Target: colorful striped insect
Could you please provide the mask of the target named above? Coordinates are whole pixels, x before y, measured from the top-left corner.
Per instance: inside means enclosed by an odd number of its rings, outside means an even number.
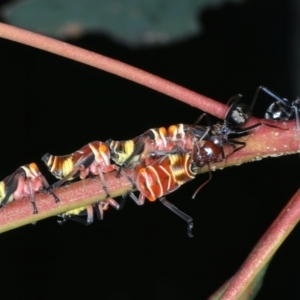
[[[14,200],[18,200],[30,196],[30,200],[33,206],[33,214],[38,213],[35,201],[35,192],[46,191],[51,194],[55,198],[55,202],[59,202],[59,198],[50,190],[48,190],[49,186],[48,182],[45,178],[41,173],[35,163],[30,163],[32,164],[25,165],[18,168],[14,173],[10,175],[0,182],[0,208],[4,206],[8,203]]]
[[[68,220],[72,220],[80,223],[87,226],[93,223],[94,219],[94,210],[95,212],[98,220],[103,220],[104,211],[108,209],[109,205],[113,207],[118,210],[121,206],[113,199],[105,199],[107,200],[99,201],[91,205],[79,207],[80,208],[73,209],[57,216],[63,220],[58,220],[58,224],[62,225],[63,224]],[[81,216],[86,216],[86,219],[82,219]]]
[[[146,198],[150,201],[154,201],[158,198],[160,202],[188,223],[188,228],[187,232],[189,237],[192,237],[193,219],[181,211],[167,200],[164,196],[176,190],[183,184],[193,179],[196,174],[195,163],[194,165],[190,153],[185,154],[169,154],[157,160],[149,166],[140,169],[137,176],[136,183],[137,188],[140,192],[139,198],[137,202],[138,205],[143,205]]]
[[[276,126],[261,122],[245,128],[240,127],[245,125],[251,116],[251,111],[247,105],[240,102],[242,96],[239,94],[230,98],[228,102],[230,106],[225,117],[225,120],[214,125],[207,118],[209,126],[196,125],[199,120],[193,125],[181,124],[173,125],[166,129],[164,127],[151,129],[138,136],[131,140],[123,141],[116,141],[109,139],[106,143],[111,152],[111,158],[116,164],[120,166],[119,172],[123,167],[132,167],[141,162],[145,165],[149,164],[146,160],[150,153],[162,151],[163,152],[171,151],[173,153],[183,153],[192,151],[194,145],[201,139],[210,140],[219,147],[223,147],[224,143],[230,145],[233,149],[233,153],[245,147],[247,143],[238,141],[234,138],[248,133],[253,129],[263,124],[274,127]],[[199,118],[202,118],[204,114]],[[223,158],[225,157],[223,152]]]
[[[165,153],[169,152],[178,153],[184,153],[192,150],[195,140],[203,137],[207,132],[207,127],[195,125],[179,124],[176,125],[172,125],[167,129],[163,127],[159,128],[155,128],[148,130],[139,136],[131,140],[123,141],[116,141],[109,139],[106,143],[110,149],[111,153],[111,158],[116,164],[120,166],[119,172],[125,167],[134,167],[138,164],[145,165],[151,164],[148,160],[152,161],[149,154],[161,151]]]
[[[192,237],[193,219],[181,211],[167,200],[166,200],[165,196],[179,188],[183,184],[195,178],[198,169],[205,165],[222,160],[222,148],[214,144],[213,141],[204,139],[208,130],[204,133],[201,138],[192,141],[191,150],[177,153],[173,153],[175,149],[169,150],[156,150],[151,153],[148,153],[148,155],[155,158],[151,163],[141,168],[138,164],[138,174],[136,180],[136,187],[141,192],[138,199],[132,197],[132,193],[128,193],[138,205],[143,205],[146,198],[150,201],[154,201],[158,198],[160,202],[188,223],[188,236]],[[209,179],[200,186],[194,195],[206,184],[211,180],[211,172]],[[180,138],[178,142],[183,142]]]
[[[191,236],[192,222],[192,218],[183,213],[167,201],[164,196],[174,191],[182,185],[195,177],[198,169],[208,165],[209,172],[209,179],[205,182],[197,189],[192,198],[194,198],[201,188],[207,184],[212,178],[210,166],[213,163],[219,162],[226,159],[224,148],[225,143],[234,149],[229,155],[245,147],[247,143],[236,140],[235,138],[248,133],[253,129],[264,124],[273,127],[277,127],[276,125],[260,122],[245,128],[239,128],[243,125],[246,124],[250,117],[250,109],[244,104],[239,103],[242,96],[238,95],[231,97],[229,101],[230,107],[227,112],[224,121],[213,125],[208,117],[207,119],[209,126],[187,125],[182,124],[170,126],[168,131],[160,129],[160,133],[168,133],[163,135],[164,139],[159,139],[166,141],[159,151],[155,145],[157,140],[157,135],[151,140],[147,134],[140,135],[144,138],[145,148],[148,150],[147,155],[151,157],[152,163],[148,163],[144,159],[144,167],[139,169],[136,184],[140,194],[137,204],[140,205],[144,204],[145,198],[152,201],[158,198],[161,202],[188,223],[188,235]],[[152,148],[146,145],[151,141],[154,145]],[[135,157],[135,164],[140,160]],[[125,145],[126,141],[118,143]],[[158,130],[151,129],[152,133]],[[137,150],[134,155],[139,153]],[[144,157],[142,153],[140,157]],[[123,149],[119,147],[118,150]]]
[[[86,178],[89,174],[98,176],[108,199],[102,201],[94,205],[97,215],[101,220],[103,217],[103,210],[108,208],[109,204],[110,205],[119,210],[119,204],[114,200],[110,198],[103,174],[114,170],[118,170],[118,166],[110,163],[110,151],[105,143],[98,141],[94,141],[84,146],[80,149],[71,154],[62,156],[54,156],[47,153],[42,158],[51,173],[60,180],[52,185],[50,188],[54,189],[61,185],[67,181],[72,180],[78,177],[82,179]],[[75,216],[86,213],[83,211],[87,208],[87,216],[86,225],[90,224],[93,220],[93,206],[88,207],[82,207],[62,214],[61,217],[65,220],[69,219],[78,220]],[[132,182],[130,178],[123,172],[121,173],[127,177],[130,182]]]

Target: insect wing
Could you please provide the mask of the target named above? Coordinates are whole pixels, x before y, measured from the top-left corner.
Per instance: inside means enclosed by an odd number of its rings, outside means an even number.
[[[16,191],[18,187],[19,181],[20,176],[25,176],[25,173],[23,169],[22,168],[18,168],[14,173],[7,177],[3,180],[5,183],[5,196],[1,202],[0,207],[3,207],[9,200],[11,196]]]

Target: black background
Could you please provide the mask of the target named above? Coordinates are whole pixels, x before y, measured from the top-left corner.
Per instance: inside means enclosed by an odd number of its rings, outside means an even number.
[[[158,203],[147,203],[141,207],[129,200],[122,211],[108,210],[103,222],[96,222],[88,227],[72,222],[58,227],[55,217],[2,234],[0,240],[1,273],[0,280],[1,293],[15,299],[24,299],[24,295],[31,295],[31,299],[52,299],[70,297],[93,297],[101,299],[205,299],[234,274],[258,240],[298,188],[299,155],[271,158],[213,173],[213,179],[194,200],[189,199],[197,187],[208,177],[205,173],[167,197],[170,201],[194,218],[194,239],[187,238],[185,223]],[[0,177],[4,178],[21,165],[34,161],[47,173],[40,159],[44,153],[69,154],[91,141],[112,139],[121,140],[133,138],[149,128],[194,122],[199,115],[198,110],[144,87],[107,73],[51,54],[5,40],[0,40],[1,96],[1,119],[2,123],[0,152],[1,160]],[[108,36],[88,35],[78,40],[67,40],[71,43],[133,65],[224,103],[234,94],[242,93],[247,101],[251,99],[257,86],[263,84],[291,100],[297,96],[292,93],[289,55],[290,51],[291,11],[287,1],[256,1],[240,5],[229,4],[215,10],[208,10],[199,17],[205,28],[201,35],[170,45],[153,48],[130,49],[113,42]],[[277,253],[269,269],[262,289],[256,299],[297,299],[299,276],[299,230],[297,226]],[[263,114],[258,104],[255,115]]]

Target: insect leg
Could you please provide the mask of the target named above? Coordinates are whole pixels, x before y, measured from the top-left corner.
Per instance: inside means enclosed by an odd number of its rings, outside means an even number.
[[[159,198],[159,201],[165,206],[185,221],[186,221],[188,225],[187,229],[187,233],[189,237],[193,237],[192,232],[193,224],[193,220],[191,217],[184,213],[175,206],[168,201],[167,201],[165,197],[161,197],[163,198]]]
[[[32,204],[33,208],[33,214],[39,213],[38,212],[35,201],[35,196],[32,184],[32,182],[29,178],[28,181],[30,193],[30,200]]]
[[[43,175],[40,175],[41,180],[42,178],[43,187],[44,185],[44,190],[51,195],[52,195],[55,200],[56,203],[60,202],[60,200],[55,194],[50,187],[50,186],[46,179]]]
[[[123,208],[128,197],[128,196],[138,205],[143,205],[144,203],[145,202],[140,203],[139,199],[136,197],[132,191],[128,191],[122,195],[121,198],[121,202],[120,202],[118,210],[122,209]]]
[[[103,208],[102,205],[101,201],[99,201],[91,205],[92,206],[96,213],[97,219],[99,220],[103,220],[104,216]]]
[[[91,224],[90,222],[86,220],[79,217],[80,216],[70,215],[59,215],[57,216],[62,218],[62,220],[57,220],[57,222],[59,225],[63,225],[65,223],[69,220],[71,220],[84,225],[87,226]]]
[[[258,96],[260,92],[261,91],[262,91],[271,97],[285,106],[288,107],[290,106],[288,100],[284,98],[282,98],[278,96],[270,90],[264,86],[259,86],[256,91],[253,99],[252,102],[250,109],[252,111],[255,104],[257,100]]]
[[[107,186],[104,178],[103,173],[100,167],[101,166],[97,166],[97,168],[99,176],[103,189],[104,190],[106,194],[106,198],[109,198],[110,196],[108,192]]]
[[[79,208],[79,212],[77,209],[69,211],[63,214],[57,216],[63,219],[56,222],[60,225],[62,225],[69,220],[71,220],[77,222],[86,226],[91,225],[89,224],[93,223],[93,206],[91,205],[89,205],[86,207]],[[87,217],[88,218],[84,219],[79,216],[84,216],[87,215]]]
[[[126,177],[128,181],[132,184],[132,189],[135,189],[136,188],[136,184],[135,183],[130,176],[127,175],[126,172],[125,173],[122,169],[121,171],[119,166],[118,168],[116,165],[116,169],[119,169],[118,172],[120,172],[120,174]]]

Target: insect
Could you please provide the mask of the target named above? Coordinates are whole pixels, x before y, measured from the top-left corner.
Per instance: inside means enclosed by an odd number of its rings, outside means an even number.
[[[111,140],[105,141],[111,152],[111,159],[120,167],[117,174],[117,177],[124,167],[134,167],[138,164],[149,166],[150,162],[148,160],[152,161],[151,154],[161,151],[165,154],[168,152],[171,153],[183,153],[191,150],[196,139],[200,139],[207,132],[207,128],[203,126],[180,124],[172,125],[167,129],[163,127],[159,128],[150,129],[134,139],[125,141],[116,141]]]
[[[150,201],[154,201],[157,199],[177,215],[188,223],[188,236],[192,237],[193,219],[181,211],[167,200],[166,200],[165,196],[179,188],[183,184],[195,178],[198,170],[205,165],[211,166],[209,164],[222,160],[223,149],[222,145],[217,145],[210,139],[205,141],[206,134],[203,134],[201,138],[193,142],[191,150],[183,152],[176,153],[172,150],[157,150],[147,155],[157,158],[151,164],[139,169],[136,181],[136,186],[140,193],[138,200],[132,199],[139,205],[143,205],[146,198]],[[212,176],[209,167],[209,179],[200,186],[194,194],[193,197],[194,199],[199,190],[211,180]],[[207,128],[205,132],[209,132]],[[130,195],[132,198],[132,193]]]
[[[286,121],[292,119],[294,116],[299,123],[300,98],[299,97],[294,101],[290,101],[286,98],[282,98],[277,95],[265,86],[259,86],[257,89],[253,99],[251,109],[252,109],[258,98],[260,91],[262,91],[266,94],[268,95],[276,101],[271,104],[267,109],[266,113],[265,114],[265,118],[271,120],[277,120]]]
[[[58,220],[58,224],[62,225],[63,224],[68,220],[72,220],[80,223],[87,226],[93,223],[94,218],[93,216],[95,210],[97,217],[98,220],[102,220],[103,218],[104,211],[108,209],[109,205],[114,207],[117,211],[120,207],[120,206],[115,200],[111,199],[107,199],[105,200],[99,201],[91,205],[80,207],[66,212],[62,214],[58,215],[62,220]],[[82,219],[81,216],[86,216],[86,219]]]
[[[286,121],[295,118],[296,125],[296,129],[299,136],[300,132],[300,123],[299,119],[300,103],[300,98],[298,97],[293,101],[289,101],[288,99],[280,97],[266,87],[264,86],[259,86],[257,89],[252,102],[252,108],[257,101],[260,91],[262,91],[268,95],[275,100],[267,109],[264,117],[269,120],[273,120]]]
[[[225,159],[230,155],[246,146],[246,143],[236,140],[237,137],[247,134],[253,129],[264,124],[265,125],[278,128],[276,125],[260,122],[245,128],[239,128],[246,124],[251,115],[251,109],[245,104],[240,102],[242,95],[238,94],[229,99],[228,103],[230,106],[225,116],[224,121],[213,125],[210,119],[206,114],[202,114],[196,122],[197,123],[205,116],[207,120],[208,126],[190,125],[185,125],[184,135],[182,135],[177,142],[180,146],[184,140],[189,142],[183,147],[179,147],[182,151],[181,153],[190,153],[194,164],[199,168],[204,166],[208,166],[209,175],[209,179],[198,188],[192,197],[195,198],[200,189],[206,185],[212,178],[210,166],[213,163],[219,162]],[[161,156],[173,153],[180,153],[177,146],[170,151],[158,151],[156,150],[148,155],[155,156]],[[224,145],[226,144],[232,147],[232,152],[225,157]],[[172,148],[173,143],[171,147],[167,146],[166,148]],[[169,133],[169,138],[173,135]]]
[[[242,95],[238,94],[229,99],[228,103],[229,107],[224,121],[213,125],[207,117],[209,126],[205,126],[197,125],[201,119],[206,114],[202,114],[199,120],[193,125],[182,124],[172,125],[167,129],[163,127],[148,130],[139,136],[131,140],[123,141],[117,141],[109,140],[105,142],[111,151],[111,158],[120,168],[118,172],[124,167],[132,167],[139,163],[143,162],[147,165],[145,161],[149,155],[147,154],[162,151],[172,151],[172,153],[184,153],[192,150],[194,144],[201,139],[210,140],[219,147],[223,147],[223,144],[230,144],[233,148],[233,153],[245,147],[247,143],[238,141],[234,138],[246,134],[251,130],[263,124],[274,127],[276,126],[261,122],[245,128],[239,128],[247,123],[251,115],[251,109],[245,104],[240,102]],[[223,158],[225,157],[223,152]]]
[[[183,184],[193,179],[196,175],[195,164],[193,164],[191,155],[188,153],[184,154],[169,154],[155,161],[155,162],[148,166],[139,170],[136,181],[136,185],[140,193],[137,203],[139,205],[143,205],[146,198],[150,201],[154,201],[158,198],[160,202],[181,218],[187,222],[188,226],[187,233],[189,237],[192,237],[193,219],[181,211],[167,200],[164,196],[176,190]]]
[[[107,208],[109,204],[119,210],[119,206],[115,200],[111,199],[109,195],[103,173],[107,173],[118,169],[118,165],[110,164],[110,151],[105,143],[98,141],[94,141],[84,146],[80,149],[71,154],[62,156],[54,156],[47,153],[42,158],[51,173],[60,180],[52,185],[49,189],[54,189],[61,185],[67,181],[72,180],[78,177],[82,179],[86,178],[89,174],[94,175],[98,175],[101,183],[108,199],[100,202],[97,206],[103,216],[103,207]],[[78,220],[75,216],[83,213],[84,207],[77,210],[69,211],[63,214],[63,219],[69,219]],[[91,213],[93,206],[89,207],[85,207],[87,210],[87,219],[86,221],[89,225],[93,219],[93,213]],[[121,173],[127,177],[129,181],[133,183],[131,179],[123,172]],[[75,218],[70,218],[73,214]]]
[[[33,214],[38,213],[38,211],[35,202],[35,192],[46,191],[51,194],[55,198],[55,202],[59,202],[59,198],[50,190],[48,190],[49,186],[48,182],[45,178],[40,172],[36,164],[32,163],[20,167],[13,173],[0,182],[0,208],[4,206],[11,201],[20,199],[24,197],[30,196],[30,200],[33,206]]]
[[[235,152],[240,150],[246,146],[246,142],[237,141],[236,138],[241,136],[246,135],[252,130],[262,125],[265,125],[270,127],[283,129],[281,127],[261,121],[248,127],[240,128],[247,123],[251,116],[252,105],[250,109],[245,103],[239,103],[242,97],[241,93],[229,98],[227,105],[231,104],[226,114],[223,122],[219,122],[213,126],[209,118],[207,120],[209,127],[208,137],[216,146],[223,147],[224,143],[230,145],[233,149],[232,153],[228,154],[230,155]],[[223,159],[225,158],[224,151],[222,148],[222,154]]]

